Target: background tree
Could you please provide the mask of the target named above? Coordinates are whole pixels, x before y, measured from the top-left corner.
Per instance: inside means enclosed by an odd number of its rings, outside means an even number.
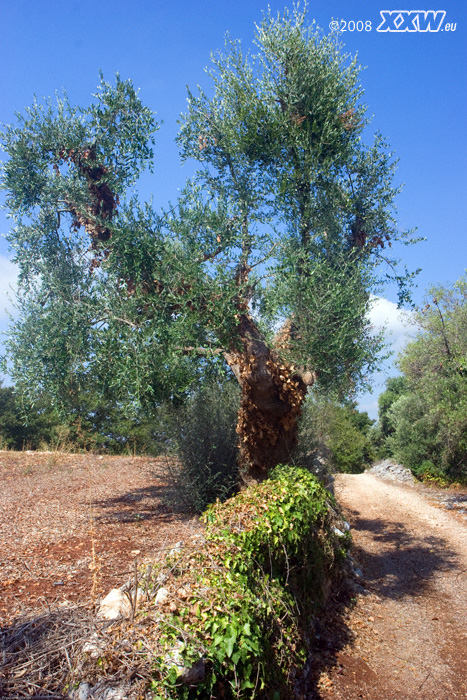
[[[429,290],[424,307],[416,314],[421,330],[417,338],[409,343],[400,355],[398,363],[403,376],[393,380],[382,397],[379,422],[383,427],[388,451],[420,477],[436,478],[440,477],[446,480],[467,481],[467,279],[465,275],[451,287],[437,287]]]
[[[374,460],[375,454],[368,434],[374,421],[369,418],[367,413],[358,411],[352,401],[341,404],[312,392],[304,404],[299,426],[298,444],[294,457],[295,462],[312,470],[324,479],[329,472],[361,473]]]
[[[389,457],[391,454],[387,438],[394,432],[394,427],[390,415],[390,410],[393,404],[403,395],[408,392],[408,386],[406,378],[401,376],[387,378],[385,391],[380,394],[378,398],[378,424],[374,426],[370,432],[370,438],[380,458]]]
[[[21,271],[19,296],[23,311],[8,341],[16,384],[29,393],[47,390],[65,408],[90,380],[136,411],[141,403],[147,410],[166,398],[181,400],[192,382],[205,376],[213,362],[227,363],[240,384],[241,402],[237,427],[242,467],[252,476],[262,477],[275,463],[288,461],[296,440],[297,421],[309,384],[344,395],[360,386],[377,361],[382,339],[373,337],[367,315],[371,294],[383,280],[378,269],[393,241],[411,239],[396,230],[392,204],[397,191],[392,183],[395,164],[380,135],[367,147],[360,136],[366,124],[356,61],[343,54],[335,40],[306,25],[305,14],[296,10],[274,18],[267,15],[257,32],[258,55],[244,57],[238,43],[227,40],[226,53],[212,58],[210,93],[189,94],[188,112],[182,117],[179,141],[183,158],[196,158],[202,167],[169,213],[159,213],[124,194],[152,157],[151,139],[158,126],[129,83],[118,78],[114,87],[103,81],[94,103],[87,109],[74,109],[64,97],[56,106],[34,104],[16,126],[5,129],[3,145],[10,157],[3,169],[3,181],[15,225],[10,236]],[[396,276],[404,299],[411,274]]]
[[[63,420],[56,410],[51,409],[47,402],[38,397],[33,410],[29,411],[26,420],[25,407],[18,402],[12,387],[3,387],[0,382],[0,444],[3,449],[12,449],[16,450],[29,449],[36,449],[43,445],[57,445],[62,442],[66,428],[63,424]]]
[[[168,440],[167,431],[168,425],[162,410],[149,417],[142,410],[130,416],[124,406],[115,403],[112,398],[88,387],[81,390],[66,414],[51,406],[48,394],[41,396],[36,394],[33,405],[26,401],[27,397],[18,393],[11,387],[0,387],[0,445],[4,448],[17,450],[28,449],[60,449],[103,451],[113,454],[161,454]]]

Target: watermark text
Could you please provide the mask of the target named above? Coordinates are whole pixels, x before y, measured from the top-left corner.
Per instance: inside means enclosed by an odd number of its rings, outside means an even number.
[[[446,16],[446,12],[442,10],[434,11],[408,10],[384,10],[379,12],[382,20],[377,29],[378,32],[437,32],[443,29],[442,24]]]
[[[445,21],[447,11],[441,10],[380,10],[380,20],[375,22],[369,19],[349,20],[341,19],[331,20],[329,27],[332,33],[355,32],[371,32],[375,27],[377,32],[384,33],[388,32],[401,33],[407,32],[412,33],[431,33],[447,31],[456,31],[457,23]]]

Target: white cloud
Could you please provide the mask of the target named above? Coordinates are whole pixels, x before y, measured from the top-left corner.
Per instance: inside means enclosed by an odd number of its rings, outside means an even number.
[[[0,254],[0,321],[6,320],[8,317],[8,312],[12,312],[12,303],[11,299],[13,299],[17,283],[18,273],[18,267],[5,256]]]
[[[397,304],[382,297],[374,297],[373,301],[373,305],[369,315],[370,320],[376,333],[383,329],[391,350],[397,354],[404,347],[408,340],[414,336],[418,329],[416,325],[413,312],[397,308]]]
[[[373,393],[360,394],[357,398],[359,410],[367,412],[370,418],[378,419],[378,395],[385,390],[385,383],[388,377],[397,375],[398,371],[394,366],[394,361],[399,353],[410,339],[417,333],[419,329],[416,324],[413,311],[398,309],[397,304],[382,297],[373,297],[373,305],[369,317],[375,333],[384,330],[386,342],[389,350],[393,353],[390,359],[385,362],[380,372],[376,372],[372,378]]]
[[[362,412],[367,412],[370,418],[377,421],[378,415],[378,399],[373,395],[368,393],[359,398],[358,403],[358,410]]]

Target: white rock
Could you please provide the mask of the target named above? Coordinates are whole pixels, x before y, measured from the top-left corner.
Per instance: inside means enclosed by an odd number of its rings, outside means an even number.
[[[88,683],[82,682],[79,687],[70,691],[67,697],[71,700],[88,700],[90,697],[90,687]]]
[[[339,537],[344,537],[345,535],[346,534],[339,529],[340,528],[334,527],[333,526],[332,531]]]
[[[189,685],[196,685],[204,680],[206,673],[206,664],[204,660],[200,659],[189,667],[185,666],[184,661],[181,654],[185,647],[185,644],[179,640],[167,653],[165,659],[166,663],[173,668],[176,668],[179,674],[177,680],[177,682]]]
[[[128,686],[119,686],[115,688],[108,688],[106,692],[101,695],[99,700],[128,700],[128,693],[129,689]]]
[[[168,600],[170,596],[169,592],[166,588],[162,587],[158,590],[158,591],[155,598],[155,604],[158,605],[164,605]]]
[[[414,484],[414,478],[410,470],[402,465],[396,463],[390,459],[385,459],[373,465],[369,472],[370,473],[383,478]]]
[[[90,654],[91,658],[96,658],[103,654],[105,650],[105,647],[101,640],[99,640],[97,633],[93,633],[90,639],[86,641],[83,647],[82,652]]]
[[[93,700],[128,700],[129,696],[130,688],[128,685],[113,686],[105,685],[105,681],[103,684],[100,683],[95,686],[92,691],[92,696]]]
[[[113,620],[122,617],[129,617],[131,613],[131,606],[128,597],[123,593],[121,589],[112,589],[109,593],[103,600],[100,605],[97,615],[97,619],[102,619]]]
[[[88,699],[90,695],[90,687],[88,683],[85,682],[80,684],[77,695],[77,700],[88,700]]]
[[[186,647],[182,641],[177,641],[175,645],[168,651],[164,660],[169,665],[178,669],[182,672],[186,669],[181,654],[182,650]]]
[[[172,557],[180,554],[182,550],[184,545],[184,541],[178,541],[174,546],[169,552],[169,556]]]

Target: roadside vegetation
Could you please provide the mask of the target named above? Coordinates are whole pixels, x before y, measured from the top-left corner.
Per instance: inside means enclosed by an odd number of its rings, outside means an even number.
[[[421,479],[438,483],[467,482],[467,276],[463,275],[454,285],[434,287],[428,291],[424,306],[416,312],[416,319],[420,329],[419,335],[404,348],[397,361],[402,376],[389,379],[385,391],[379,398],[379,423],[372,431],[372,440],[379,457],[392,456],[411,470],[415,476]]]
[[[204,546],[188,547],[168,556],[146,582],[150,601],[158,591],[159,608],[157,628],[144,625],[146,616],[153,615],[154,605],[141,605],[136,623],[145,626],[145,642],[153,657],[151,688],[154,700],[219,697],[232,698],[294,698],[302,678],[302,670],[310,650],[310,625],[327,597],[331,583],[338,575],[350,543],[350,537],[335,527],[340,523],[333,498],[308,471],[289,467],[277,467],[267,481],[250,488],[223,504],[214,504],[203,515],[206,526]],[[113,625],[109,659],[102,653],[98,663],[110,672],[117,667],[119,642],[128,632],[124,625]],[[88,662],[80,671],[81,678],[92,678],[93,664]],[[108,636],[103,628],[103,640]]]
[[[370,429],[375,421],[371,420],[366,412],[359,411],[353,401],[340,402],[310,394],[305,404],[300,423],[297,449],[294,454],[294,462],[303,466],[307,466],[319,474],[328,472],[361,473],[374,461],[376,454],[370,438]]]

